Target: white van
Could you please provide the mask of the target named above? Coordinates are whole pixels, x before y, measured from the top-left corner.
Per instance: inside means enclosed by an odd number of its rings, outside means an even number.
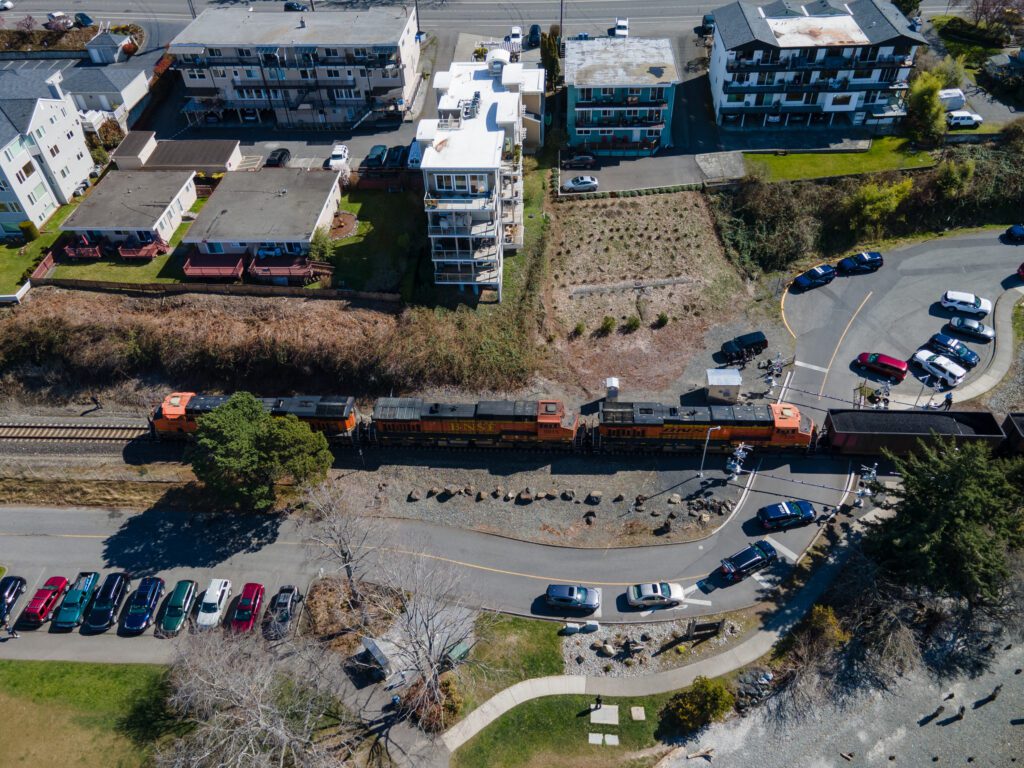
[[[419,142],[415,139],[410,143],[407,163],[407,167],[411,169],[419,169],[422,161],[422,151]]]
[[[947,112],[958,110],[962,110],[966,104],[966,99],[964,93],[959,89],[943,89],[938,92],[940,101]]]
[[[976,127],[981,125],[984,121],[981,115],[965,110],[958,110],[947,113],[947,124],[950,128],[963,127]]]

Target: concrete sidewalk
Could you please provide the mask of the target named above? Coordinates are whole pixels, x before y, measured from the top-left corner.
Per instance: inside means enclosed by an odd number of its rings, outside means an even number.
[[[1016,305],[1024,296],[1024,286],[1016,286],[1005,291],[998,297],[993,315],[993,324],[996,330],[995,351],[988,367],[982,375],[968,385],[955,392],[956,403],[962,403],[980,397],[998,385],[1010,370],[1014,361],[1016,348],[1013,326],[1013,312]]]
[[[847,534],[807,583],[789,603],[779,608],[753,636],[731,649],[711,658],[665,672],[629,678],[601,678],[563,675],[525,680],[498,693],[441,736],[445,746],[453,752],[491,723],[516,706],[530,700],[546,696],[580,694],[607,697],[642,696],[662,693],[686,687],[698,676],[713,677],[720,676],[754,662],[769,651],[777,641],[789,631],[819,599],[840,570],[850,551],[848,544],[863,534],[864,524],[878,518],[878,510],[872,510],[859,520],[850,524]]]

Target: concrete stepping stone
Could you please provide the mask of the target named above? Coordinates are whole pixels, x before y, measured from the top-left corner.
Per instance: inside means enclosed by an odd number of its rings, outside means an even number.
[[[604,705],[601,707],[592,709],[590,715],[590,720],[591,724],[611,725],[619,725],[619,709],[618,705]]]
[[[619,746],[619,739],[618,735],[612,734],[604,734],[604,744],[608,746]]]
[[[632,721],[645,721],[646,717],[645,708],[641,706],[633,706],[630,710]]]
[[[588,743],[591,745],[601,745],[603,742],[603,734],[597,733],[588,733]]]

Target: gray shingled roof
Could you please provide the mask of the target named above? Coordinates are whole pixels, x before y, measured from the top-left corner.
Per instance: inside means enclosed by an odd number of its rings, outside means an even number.
[[[0,91],[3,95],[0,101],[0,145],[5,145],[18,136],[26,132],[35,110],[36,103],[39,98],[54,98],[45,80],[55,75],[55,70],[49,69],[33,70],[0,70]]]
[[[63,231],[78,231],[94,229],[104,229],[149,230],[153,228],[181,190],[194,175],[192,171],[115,171],[107,174],[95,188],[78,206],[61,226]]]
[[[115,34],[108,31],[104,31],[97,34],[85,44],[88,47],[103,47],[110,46],[115,47],[119,46],[131,36],[124,34]]]
[[[777,0],[772,3],[760,6],[755,3],[735,2],[714,10],[716,33],[721,37],[726,49],[733,49],[756,42],[775,47],[778,43],[765,18],[785,18],[803,16],[828,16],[845,15],[847,5],[855,20],[871,44],[879,44],[902,37],[918,43],[926,42],[921,34],[912,30],[906,17],[893,5],[885,0],[852,0],[844,5],[834,0],[815,0],[811,2],[801,3],[794,0]],[[762,18],[759,8],[766,14]]]
[[[140,70],[123,69],[108,65],[102,66],[75,67],[64,70],[64,76],[63,87],[66,92],[74,94],[79,93],[83,94],[120,92],[139,76]]]

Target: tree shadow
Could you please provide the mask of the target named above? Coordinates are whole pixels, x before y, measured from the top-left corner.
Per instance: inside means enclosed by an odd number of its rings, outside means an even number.
[[[277,539],[285,515],[281,513],[198,512],[193,505],[183,510],[178,505],[189,492],[169,491],[161,500],[142,513],[127,518],[118,530],[105,539],[103,553],[106,567],[126,570],[136,576],[150,575],[174,568],[206,568],[215,566],[237,554],[257,552]]]
[[[168,702],[171,691],[169,676],[165,673],[156,684],[146,688],[131,703],[129,710],[118,722],[118,730],[126,735],[137,745],[150,745],[166,735],[182,735],[191,729],[189,725],[180,721],[169,707]]]

